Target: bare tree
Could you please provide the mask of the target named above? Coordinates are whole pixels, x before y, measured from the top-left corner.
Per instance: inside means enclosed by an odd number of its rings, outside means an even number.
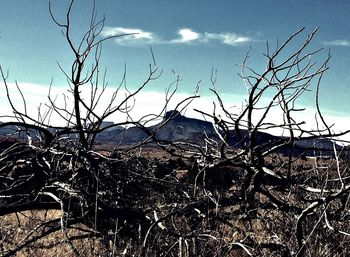
[[[344,177],[347,177],[347,161],[341,158],[344,154],[344,149],[335,143],[338,137],[350,132],[346,131],[338,133],[332,132],[332,126],[328,125],[321,111],[318,100],[320,83],[323,75],[328,69],[329,55],[319,64],[311,58],[320,53],[322,49],[307,50],[318,29],[309,34],[298,49],[290,54],[289,45],[305,30],[302,28],[271,52],[270,44],[266,43],[266,66],[264,71],[260,73],[248,66],[249,50],[241,66],[241,77],[247,89],[247,97],[239,113],[232,113],[225,105],[219,93],[215,88],[216,78],[212,73],[212,92],[216,95],[218,104],[214,104],[213,114],[197,111],[213,119],[218,129],[220,143],[213,146],[221,148],[210,151],[219,153],[203,160],[212,160],[211,163],[202,163],[204,172],[214,170],[218,176],[226,165],[232,167],[234,179],[241,181],[242,185],[233,185],[242,195],[243,201],[240,206],[241,214],[236,216],[232,213],[230,219],[242,219],[242,215],[255,224],[250,229],[247,222],[245,234],[246,249],[254,250],[259,255],[270,255],[272,251],[289,255],[304,256],[320,255],[321,251],[317,252],[317,238],[325,244],[330,239],[325,237],[320,224],[321,220],[338,239],[348,235],[349,227],[345,226],[347,231],[335,230],[328,218],[332,216],[334,222],[339,226],[343,226],[340,217],[347,206],[345,202],[349,195],[349,185],[345,183]],[[297,102],[305,92],[310,90],[313,85],[316,91],[316,115],[317,129],[310,128],[310,123],[300,119],[305,109]],[[335,158],[320,165],[316,155],[312,157],[316,159],[315,167],[308,168],[306,156],[316,152],[322,151]],[[261,132],[273,130],[283,132],[284,137],[272,137],[267,140]],[[328,254],[335,253],[330,245],[321,250]],[[224,194],[217,194],[217,201],[228,195]],[[236,147],[232,147],[230,140],[235,142]],[[218,115],[218,108],[224,116]],[[276,220],[281,221],[275,227]],[[275,236],[281,244],[276,243]],[[258,239],[263,236],[266,240]],[[268,116],[274,114],[273,118]]]
[[[151,129],[147,128],[147,124],[162,117],[165,113],[168,105],[177,90],[179,77],[175,76],[174,82],[170,85],[165,96],[164,106],[155,114],[148,114],[135,121],[130,114],[135,105],[135,97],[149,84],[161,76],[162,71],[158,69],[152,49],[150,48],[152,60],[145,81],[135,90],[128,90],[126,82],[126,67],[119,87],[112,94],[107,95],[107,71],[101,71],[100,60],[103,42],[110,39],[129,35],[125,34],[102,38],[101,33],[104,27],[105,18],[98,20],[94,4],[88,29],[79,42],[75,44],[72,39],[71,12],[74,7],[74,0],[70,0],[68,5],[66,15],[62,20],[56,16],[49,2],[49,12],[53,21],[61,30],[67,44],[74,57],[71,67],[66,68],[57,63],[68,83],[68,93],[63,95],[62,105],[57,100],[57,96],[53,95],[51,84],[49,90],[47,104],[39,106],[37,117],[33,117],[27,109],[26,98],[16,81],[17,89],[22,98],[23,108],[18,107],[12,99],[12,94],[8,81],[8,74],[0,65],[0,71],[8,101],[13,111],[12,121],[1,123],[0,128],[7,128],[12,132],[1,139],[4,147],[0,155],[1,176],[0,195],[0,216],[32,210],[48,210],[56,209],[61,211],[60,218],[41,223],[23,239],[21,243],[3,251],[1,256],[10,256],[54,232],[61,230],[66,243],[76,256],[80,255],[67,231],[78,224],[83,224],[88,227],[83,234],[76,238],[105,237],[117,220],[128,222],[123,225],[128,227],[130,222],[145,223],[147,211],[142,204],[142,200],[147,201],[152,188],[161,182],[155,181],[152,186],[148,180],[152,179],[148,161],[135,154],[142,145],[154,142],[166,150],[164,143],[155,140],[155,135],[160,128],[173,117],[175,113]],[[146,136],[143,141],[129,149],[123,149],[108,156],[94,151],[96,135],[114,126],[129,126],[134,125],[145,132]],[[123,113],[127,119],[108,126],[102,126],[103,122],[116,113]],[[198,96],[195,94],[179,102],[175,107],[180,111]],[[55,115],[63,126],[59,126],[51,120]],[[15,138],[17,143],[7,146],[6,142]],[[150,188],[145,191],[141,188],[148,183]],[[141,202],[134,201],[137,196]],[[102,112],[99,105],[104,105]],[[131,188],[130,183],[136,183]]]

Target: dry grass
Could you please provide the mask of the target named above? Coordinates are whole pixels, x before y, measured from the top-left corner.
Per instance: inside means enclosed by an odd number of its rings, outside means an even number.
[[[40,224],[58,219],[61,217],[61,212],[57,210],[50,210],[48,211],[28,211],[7,215],[0,218],[0,253],[3,254],[12,249],[25,240],[39,235],[39,233],[43,231],[39,227]],[[25,247],[14,256],[20,257],[33,256],[41,256],[64,257],[75,256],[71,246],[64,240],[65,236],[62,230],[59,230]],[[70,241],[74,248],[83,256],[89,257],[96,256],[102,256],[99,254],[104,253],[101,242],[92,238],[80,238],[81,236],[86,234],[87,229],[82,226],[77,226],[73,228],[66,229],[65,233],[71,239]]]

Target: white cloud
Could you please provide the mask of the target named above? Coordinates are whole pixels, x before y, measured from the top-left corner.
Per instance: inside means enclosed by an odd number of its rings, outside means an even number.
[[[330,46],[338,46],[349,47],[350,45],[350,40],[341,39],[337,39],[339,40],[327,41],[323,42],[323,44]]]
[[[201,37],[200,33],[198,33],[192,30],[187,28],[183,28],[178,31],[178,33],[180,36],[180,38],[172,40],[173,43],[186,43],[195,41],[201,38]]]
[[[137,28],[113,27],[105,27],[101,34],[104,37],[116,36],[120,35],[131,34],[131,35],[122,36],[115,39],[118,44],[123,45],[151,44],[189,44],[193,43],[198,44],[208,43],[213,41],[228,45],[235,46],[253,41],[250,37],[240,35],[235,33],[223,32],[220,33],[198,32],[190,28],[182,28],[177,31],[178,37],[170,40],[166,40],[157,35],[156,33],[147,31]]]
[[[136,28],[114,27],[105,27],[102,32],[101,35],[104,37],[123,35],[123,36],[118,37],[115,39],[117,43],[121,44],[136,43],[155,43],[159,40],[158,39],[157,35],[152,32],[145,31],[141,29]],[[125,35],[125,34],[129,34],[130,35]]]
[[[145,115],[150,114],[159,114],[166,101],[165,94],[161,92],[141,91],[135,98],[135,105],[133,109],[129,114],[135,119],[139,119]],[[21,83],[22,93],[26,99],[28,112],[33,118],[37,117],[38,107],[39,103],[47,103],[48,86],[25,83]],[[214,95],[209,96],[202,96],[196,99],[187,107],[185,115],[189,117],[203,119],[203,115],[193,110],[196,109],[211,113],[214,107],[212,102],[216,99]],[[336,124],[332,129],[336,132],[345,131],[348,129],[349,117],[339,113],[333,113],[325,111],[323,116],[329,124]],[[232,94],[223,94],[222,99],[230,113],[240,114],[242,106],[242,102],[245,98],[244,96]],[[304,129],[317,128],[315,117],[316,109],[309,107],[304,111],[297,114],[297,121],[306,121]],[[4,116],[13,114],[9,104],[6,100],[6,94],[3,89],[0,93],[0,120],[4,121]],[[52,97],[59,96],[56,101],[57,106],[63,107],[64,105],[62,94],[69,94],[66,87],[52,87]],[[266,122],[282,122],[283,115],[279,107],[271,109],[270,113],[266,118]],[[24,109],[21,97],[16,91],[14,83],[8,83],[11,89],[13,102],[21,112]],[[101,100],[101,105],[95,110],[98,114],[102,113],[114,91],[111,87],[106,89],[103,100]],[[167,110],[172,110],[182,100],[190,96],[189,93],[181,93],[174,94],[174,98],[168,104]],[[116,113],[107,119],[110,121],[117,122],[125,121],[127,117],[122,113]],[[57,125],[64,126],[65,122],[57,115],[51,119],[52,125]],[[120,90],[116,101],[120,101],[125,98],[126,91]],[[89,99],[90,90],[82,90],[82,99]],[[256,110],[254,118],[255,123],[261,116],[263,111]],[[277,135],[283,135],[280,129],[270,130],[268,132]],[[350,133],[340,139],[350,140]],[[218,114],[225,118],[224,113],[217,110]],[[72,110],[71,102],[66,110]],[[268,103],[269,99],[262,99],[264,101]],[[130,105],[134,104],[131,100]],[[3,86],[1,82],[0,86]]]
[[[188,28],[184,28],[179,30],[178,33],[180,36],[180,38],[174,39],[170,42],[175,43],[190,43],[194,42],[199,43],[207,43],[213,41],[217,41],[223,44],[234,46],[252,41],[252,39],[248,37],[239,35],[235,33],[229,33],[225,32],[219,33],[210,33],[208,32],[200,33]]]
[[[252,40],[251,38],[245,36],[241,36],[235,33],[205,33],[205,38],[207,38],[209,40],[218,40],[222,42],[224,44],[231,45],[233,46],[249,42],[253,41]]]

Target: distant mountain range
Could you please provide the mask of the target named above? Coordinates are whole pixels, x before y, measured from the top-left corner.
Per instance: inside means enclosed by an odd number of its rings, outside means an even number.
[[[162,122],[147,128],[149,132],[154,133],[155,138],[162,141],[171,142],[177,141],[188,142],[199,144],[203,144],[205,139],[208,138],[216,140],[220,139],[214,127],[213,123],[198,119],[185,117],[177,111],[170,111],[165,114]],[[149,136],[142,128],[134,127],[125,128],[120,126],[112,126],[114,122],[103,122],[102,127],[111,126],[111,127],[98,134],[96,138],[96,143],[102,144],[121,145],[131,145],[139,143],[149,137]],[[299,154],[304,152],[308,155],[332,155],[333,143],[330,139],[317,139],[315,140],[304,140],[296,142],[296,147],[293,151],[293,154]],[[248,131],[241,129],[239,133],[243,139],[239,143],[237,134],[234,130],[230,131],[227,143],[232,147],[237,148],[247,143],[248,141]],[[272,135],[264,132],[258,132],[256,136],[256,143],[259,145],[277,142],[287,138]],[[0,127],[0,135],[9,135],[18,129],[14,126]],[[304,150],[315,146],[318,148],[328,149],[322,151]],[[280,151],[287,153],[289,149],[283,149]],[[160,126],[165,120],[169,120],[161,126]]]

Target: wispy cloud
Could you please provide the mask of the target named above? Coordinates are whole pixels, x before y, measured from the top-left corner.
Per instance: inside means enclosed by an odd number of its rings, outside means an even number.
[[[231,45],[233,46],[249,42],[253,41],[252,40],[250,37],[242,36],[235,33],[218,33],[220,34],[214,33],[205,33],[205,38],[209,40],[217,40],[223,43],[224,44]]]
[[[327,41],[323,42],[324,45],[333,46],[338,46],[349,47],[350,45],[350,40],[341,39],[337,39],[339,40]]]
[[[120,44],[137,43],[137,44],[141,43],[155,43],[159,42],[157,35],[152,32],[145,31],[141,29],[136,28],[114,27],[105,27],[102,32],[101,35],[104,37],[106,37],[122,35],[121,37],[116,38],[116,42]],[[129,34],[130,35],[125,35],[125,34]]]
[[[178,36],[172,39],[167,40],[153,32],[147,31],[137,28],[113,27],[106,27],[102,32],[102,37],[114,36],[126,34],[132,34],[130,35],[122,36],[115,39],[118,44],[123,45],[155,44],[207,44],[213,42],[234,46],[240,45],[246,43],[251,42],[254,40],[247,36],[240,35],[236,33],[226,32],[215,33],[207,32],[197,32],[190,28],[182,28],[177,31]]]
[[[188,28],[186,28],[178,30],[178,34],[180,37],[172,40],[171,42],[174,43],[208,43],[212,41],[215,41],[224,44],[234,46],[245,43],[253,41],[250,37],[239,35],[235,33],[224,32],[218,33],[212,33],[208,32],[200,33]]]
[[[168,110],[173,110],[182,100],[192,96],[189,94],[179,92],[173,96],[172,101],[168,102],[163,92],[156,91],[142,91],[135,96],[135,105],[132,110],[127,114],[120,112],[115,113],[113,116],[109,117],[109,121],[114,121],[127,120],[129,114],[135,120],[139,119],[151,113],[157,113],[162,109],[165,104],[168,104]],[[47,99],[49,85],[43,85],[27,83],[21,83],[20,85],[22,92],[26,98],[27,108],[28,112],[33,114],[35,118],[39,103],[46,103],[50,105]],[[186,116],[201,119],[204,118],[194,109],[204,110],[211,106],[216,97],[213,95],[209,96],[202,96],[194,100],[187,109]],[[348,128],[348,116],[338,112],[324,111],[324,118],[331,124],[335,124],[332,128],[335,132],[346,131]],[[232,94],[222,94],[222,99],[229,111],[233,114],[239,114],[242,110],[240,106],[245,97],[244,95]],[[319,126],[315,120],[315,114],[317,110],[309,106],[304,112],[300,112],[297,121],[306,121],[304,129],[312,129]],[[0,91],[0,118],[3,122],[8,119],[3,118],[13,113],[9,103],[6,100],[6,92]],[[278,107],[272,108],[266,118],[266,122],[278,122],[278,118],[283,118],[283,112]],[[21,111],[23,111],[23,104],[21,95],[17,92],[11,93],[14,105]],[[51,92],[53,97],[67,94],[66,88],[62,87],[52,87]],[[53,114],[51,121],[51,125],[56,125],[60,126],[66,122],[60,116]],[[100,104],[95,111],[98,114],[102,114],[108,104],[108,100]],[[126,94],[131,92],[121,89],[116,99],[117,102],[124,100]],[[62,97],[58,97],[55,102],[56,106],[64,106],[68,103]],[[115,90],[112,87],[105,90],[105,96],[112,96]],[[90,99],[89,91],[82,91],[82,99]],[[254,122],[257,122],[264,112],[257,110]],[[276,135],[281,135],[281,129],[276,129],[268,131]],[[69,102],[67,109],[73,109],[73,103]],[[350,135],[346,135],[340,139],[350,140]],[[9,82],[9,88],[16,88],[15,84]],[[218,110],[221,115],[226,115]],[[156,103],[153,99],[159,99]],[[262,101],[270,101],[268,98]],[[4,85],[0,82],[0,87]]]

